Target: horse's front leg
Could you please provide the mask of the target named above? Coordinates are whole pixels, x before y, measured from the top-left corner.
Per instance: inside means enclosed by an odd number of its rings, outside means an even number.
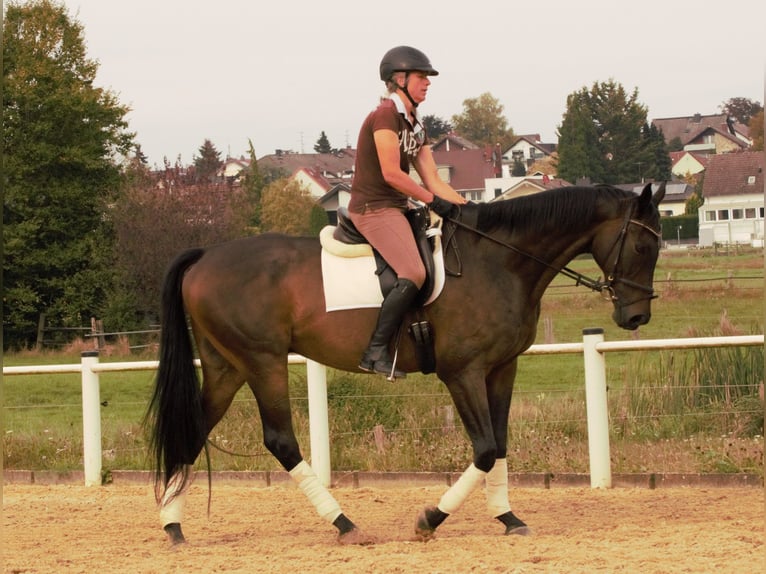
[[[440,524],[452,513],[457,511],[470,494],[483,482],[485,486],[488,512],[506,526],[505,534],[528,534],[529,530],[524,522],[514,515],[510,508],[508,492],[508,472],[506,459],[508,420],[516,368],[516,359],[509,363],[492,371],[486,380],[482,377],[463,377],[447,385],[471,440],[474,452],[474,461],[464,472],[456,483],[445,493],[437,506],[427,508],[420,513],[416,525],[416,534],[423,539],[431,538]]]
[[[496,447],[496,461],[486,477],[486,489],[487,507],[490,515],[505,525],[505,534],[518,534],[523,535],[530,534],[530,530],[524,522],[513,514],[510,505],[508,485],[507,448],[508,424],[513,387],[516,374],[517,360],[513,361],[501,367],[494,369],[486,379],[488,401]]]
[[[474,456],[471,464],[441,498],[437,506],[424,509],[419,515],[416,522],[416,535],[425,541],[433,536],[437,527],[451,514],[457,511],[476,488],[485,482],[488,474],[495,465],[497,448],[490,413],[490,406],[483,372],[478,370],[466,371],[444,380],[472,443]]]

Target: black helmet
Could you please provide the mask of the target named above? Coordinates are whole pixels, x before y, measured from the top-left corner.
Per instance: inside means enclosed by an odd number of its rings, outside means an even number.
[[[388,81],[395,72],[404,71],[421,71],[434,76],[438,75],[438,71],[433,68],[428,58],[424,53],[417,49],[409,46],[398,46],[389,50],[383,57],[380,64],[380,77],[383,82]]]

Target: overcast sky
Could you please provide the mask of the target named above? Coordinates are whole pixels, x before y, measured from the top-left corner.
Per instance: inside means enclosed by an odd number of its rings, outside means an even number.
[[[707,3],[694,0],[549,0],[542,2],[417,0],[370,2],[363,0],[218,0],[210,3],[191,0],[64,0],[71,16],[83,24],[89,57],[100,62],[97,84],[118,94],[120,102],[132,108],[128,120],[151,164],[161,165],[164,156],[191,164],[204,140],[209,138],[223,155],[246,155],[250,139],[259,158],[278,148],[310,153],[323,130],[333,147],[355,146],[359,126],[384,90],[377,73],[381,56],[391,47],[407,43],[424,51],[439,72],[420,111],[447,120],[463,111],[463,101],[488,92],[501,102],[509,126],[518,134],[540,134],[544,143],[555,143],[568,95],[592,84],[614,80],[630,92],[637,87],[639,102],[648,108],[648,119],[719,113],[721,103],[736,96],[764,102],[766,1],[754,0]]]

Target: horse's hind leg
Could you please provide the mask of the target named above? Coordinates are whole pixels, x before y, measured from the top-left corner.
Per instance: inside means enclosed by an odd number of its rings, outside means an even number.
[[[221,419],[229,407],[237,392],[245,382],[243,377],[214,349],[204,340],[199,340],[198,344],[202,361],[202,370],[203,378],[201,403],[205,418],[208,434]],[[183,479],[185,473],[191,472],[191,467],[194,461],[190,461],[184,470],[171,477],[160,504],[160,522],[170,541],[174,545],[186,542],[180,525],[183,520],[189,483]]]
[[[254,365],[252,372],[258,374],[247,379],[257,401],[263,427],[264,445],[273,454],[313,505],[320,516],[338,529],[338,540],[345,544],[366,544],[371,542],[342,512],[339,504],[322,483],[308,463],[303,459],[293,428],[288,389],[288,373],[286,357],[270,358],[261,357]]]

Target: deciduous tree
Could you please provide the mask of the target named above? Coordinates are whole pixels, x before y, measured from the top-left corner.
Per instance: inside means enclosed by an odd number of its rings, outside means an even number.
[[[507,121],[503,114],[503,105],[489,93],[485,93],[476,98],[469,98],[463,101],[463,113],[452,116],[452,122],[457,134],[480,146],[488,145],[493,147],[499,142],[503,151],[510,145],[514,137],[513,130],[507,126]]]
[[[281,179],[268,184],[263,191],[261,206],[261,227],[263,232],[278,232],[293,235],[308,235],[312,233],[312,226],[317,227],[316,223],[312,223],[312,211],[316,203],[307,189],[295,180]]]
[[[116,95],[95,85],[98,62],[87,57],[82,25],[70,16],[62,4],[48,0],[35,0],[25,3],[11,2],[6,7],[3,36],[3,83],[4,206],[3,215],[4,346],[24,346],[34,341],[39,313],[45,312],[58,325],[79,326],[99,311],[110,283],[112,232],[104,218],[104,210],[121,183],[117,160],[127,155],[134,139],[125,118],[130,108],[120,104]]]

